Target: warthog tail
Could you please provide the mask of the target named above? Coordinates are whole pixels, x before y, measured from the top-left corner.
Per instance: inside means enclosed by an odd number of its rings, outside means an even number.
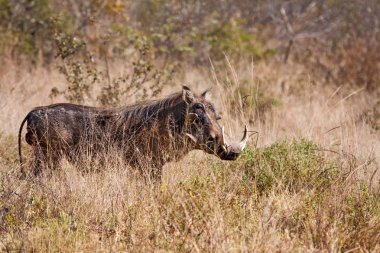
[[[19,158],[20,166],[24,165],[23,164],[22,160],[21,145],[21,136],[23,128],[23,127],[29,116],[29,113],[23,120],[20,127],[18,135],[18,144]]]

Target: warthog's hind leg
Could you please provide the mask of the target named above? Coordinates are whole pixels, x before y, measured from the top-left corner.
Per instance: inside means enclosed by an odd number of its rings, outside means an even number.
[[[54,170],[59,166],[61,159],[61,155],[56,153],[50,152],[45,148],[39,147],[38,146],[34,148],[34,158],[32,166],[32,175],[36,177],[40,175],[44,169],[50,173],[50,171]]]
[[[34,156],[32,164],[32,171],[31,171],[33,176],[38,176],[41,174],[44,161],[44,158],[42,149],[38,147],[34,147],[33,154],[34,152]]]

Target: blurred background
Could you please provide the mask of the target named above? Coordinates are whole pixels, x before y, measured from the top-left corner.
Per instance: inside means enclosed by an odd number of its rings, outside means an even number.
[[[198,68],[209,68],[211,61],[215,66],[224,63],[226,56],[232,61],[242,60],[257,62],[275,62],[280,65],[294,63],[303,64],[301,70],[327,83],[357,86],[372,91],[379,87],[380,73],[380,42],[379,29],[380,3],[376,0],[355,0],[351,1],[331,0],[314,1],[310,0],[275,0],[271,1],[251,0],[204,0],[200,1],[152,0],[131,1],[109,0],[60,1],[54,0],[0,0],[0,52],[2,61],[29,62],[31,68],[38,66],[52,68],[59,58],[68,62],[70,57],[81,55],[82,60],[91,59],[99,63],[118,60],[134,63],[133,67],[148,72],[165,72],[160,74],[172,75],[171,71],[177,71],[177,75],[185,71],[188,65]]]

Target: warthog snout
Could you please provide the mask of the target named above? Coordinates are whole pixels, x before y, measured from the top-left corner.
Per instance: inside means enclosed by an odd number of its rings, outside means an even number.
[[[224,127],[222,127],[222,132],[221,149],[219,153],[218,151],[218,156],[223,160],[236,160],[240,154],[241,154],[245,147],[248,141],[247,126],[245,126],[244,132],[242,140],[238,143],[230,143],[230,144],[225,141],[224,131]]]

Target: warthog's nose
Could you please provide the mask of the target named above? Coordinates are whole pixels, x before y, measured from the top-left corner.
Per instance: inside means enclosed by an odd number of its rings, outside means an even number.
[[[235,160],[241,153],[244,149],[248,141],[247,126],[245,126],[244,133],[242,140],[238,143],[233,143],[235,142],[230,143],[230,144],[226,142],[224,134],[224,128],[222,127],[221,147],[221,149],[219,153],[219,157],[223,160]]]

